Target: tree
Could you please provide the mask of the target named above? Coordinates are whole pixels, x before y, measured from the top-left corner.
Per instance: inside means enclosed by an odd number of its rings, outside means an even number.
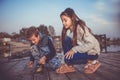
[[[47,27],[48,26],[46,26],[42,24],[42,26],[41,24],[38,28],[37,26],[38,31],[42,32],[41,33],[49,35],[49,33]]]
[[[0,32],[0,38],[10,38],[13,37],[9,34],[5,32]]]
[[[20,38],[20,34],[14,34],[13,36],[13,40],[14,39]]]
[[[55,32],[54,27],[50,25],[48,28],[49,33],[53,38],[55,36]]]
[[[23,36],[25,35],[28,28],[22,28],[20,31],[20,35]]]

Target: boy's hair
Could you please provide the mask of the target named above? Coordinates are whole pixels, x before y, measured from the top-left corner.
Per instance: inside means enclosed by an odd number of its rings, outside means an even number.
[[[39,31],[38,30],[35,26],[32,26],[26,30],[26,35],[25,33],[26,38],[29,38],[33,36],[31,35],[35,35],[37,37],[39,35]]]

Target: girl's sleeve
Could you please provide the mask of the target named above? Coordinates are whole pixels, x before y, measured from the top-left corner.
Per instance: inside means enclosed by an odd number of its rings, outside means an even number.
[[[71,49],[76,53],[77,52],[83,53],[87,52],[93,48],[94,46],[91,41],[89,41],[85,43],[81,43]]]
[[[87,31],[86,34],[87,32],[87,37],[85,34],[82,40],[82,37],[84,33],[84,31],[80,28],[78,28],[77,33],[77,38],[80,38],[78,39],[77,40],[77,46],[75,46],[71,49],[76,53],[77,52],[83,53],[87,52],[93,48],[94,47],[94,43],[95,39],[94,36],[92,36],[89,32],[89,35]]]

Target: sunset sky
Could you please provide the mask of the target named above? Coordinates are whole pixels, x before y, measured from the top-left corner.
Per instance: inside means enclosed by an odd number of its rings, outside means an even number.
[[[79,17],[80,18],[85,21],[88,27],[96,34],[106,34],[108,38],[109,37],[120,37],[120,20],[120,14],[118,15],[120,12],[118,8],[120,7],[120,0],[0,0],[0,32],[6,32],[12,34],[10,33],[15,32],[19,33],[19,30],[23,27],[29,27],[33,25],[37,27],[41,24],[43,24],[47,26],[52,25],[55,29],[57,35],[59,35],[61,34],[62,26],[63,28],[62,23],[60,17],[60,13],[69,7],[72,8]]]

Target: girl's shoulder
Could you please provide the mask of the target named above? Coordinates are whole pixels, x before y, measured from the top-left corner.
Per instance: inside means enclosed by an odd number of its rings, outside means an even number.
[[[78,23],[77,28],[77,32],[84,33],[84,31],[80,25]]]
[[[79,30],[84,31],[81,25],[78,24],[77,26],[77,30]],[[89,31],[89,30],[87,26],[84,26],[85,31]]]
[[[87,26],[84,26],[84,31],[83,29],[79,24],[77,27],[77,33],[80,34],[78,33],[83,34],[84,34],[84,37],[86,35],[87,36],[91,34]]]

